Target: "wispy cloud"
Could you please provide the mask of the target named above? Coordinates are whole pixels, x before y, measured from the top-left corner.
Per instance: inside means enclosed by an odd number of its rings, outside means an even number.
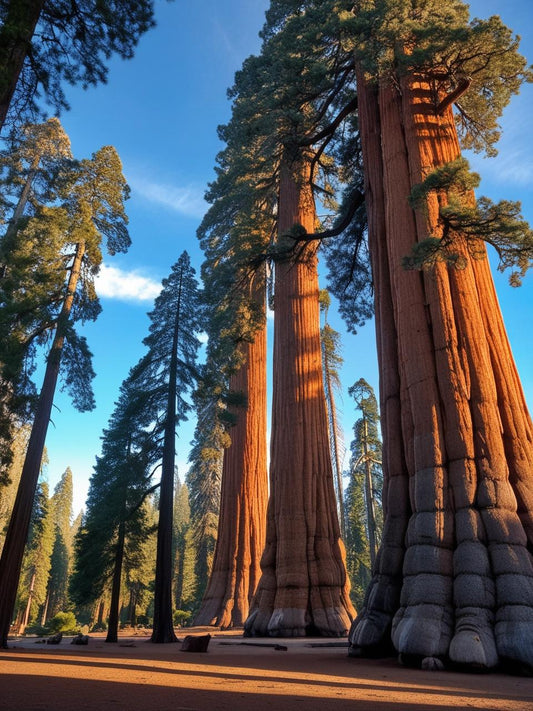
[[[149,201],[186,216],[197,218],[201,218],[207,209],[207,205],[203,197],[204,189],[197,186],[180,186],[164,183],[160,183],[142,179],[136,177],[128,180],[133,191]]]
[[[486,160],[476,157],[471,159],[472,168],[480,173],[483,178],[487,178],[500,185],[521,187],[530,185],[533,180],[533,164],[527,157],[523,148],[516,147],[511,147],[503,151],[494,159]]]
[[[103,264],[96,279],[96,289],[99,296],[126,301],[130,301],[151,302],[158,295],[161,289],[161,284],[143,275],[136,271],[127,272],[113,266],[108,266]]]

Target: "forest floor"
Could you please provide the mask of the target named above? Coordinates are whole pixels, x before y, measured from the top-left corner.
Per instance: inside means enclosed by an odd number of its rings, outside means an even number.
[[[0,706],[7,711],[211,711],[438,711],[452,709],[490,709],[496,711],[533,711],[533,679],[499,674],[473,674],[450,671],[426,672],[400,666],[395,659],[361,660],[348,657],[346,648],[338,640],[314,639],[243,639],[238,632],[220,632],[205,628],[181,630],[180,640],[187,634],[213,633],[207,654],[192,654],[181,651],[180,644],[155,645],[147,639],[148,632],[120,638],[118,644],[106,644],[103,636],[91,635],[88,646],[73,646],[68,636],[57,646],[43,644],[34,638],[10,639],[8,649],[0,650]],[[276,644],[287,649],[275,649]]]

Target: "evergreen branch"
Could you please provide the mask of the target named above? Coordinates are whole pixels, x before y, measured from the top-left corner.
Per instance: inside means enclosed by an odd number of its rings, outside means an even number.
[[[311,136],[307,137],[299,142],[299,146],[303,147],[310,146],[326,138],[332,137],[331,135],[347,116],[354,112],[358,106],[358,100],[357,96],[355,96],[324,129],[318,133]]]

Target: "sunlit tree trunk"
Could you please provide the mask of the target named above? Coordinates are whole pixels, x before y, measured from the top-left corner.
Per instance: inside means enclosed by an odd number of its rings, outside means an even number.
[[[0,646],[5,648],[15,601],[25,547],[29,529],[33,504],[53,401],[59,373],[61,357],[65,336],[65,331],[71,312],[85,249],[85,243],[78,243],[69,278],[66,295],[59,317],[53,342],[47,361],[45,373],[17,493],[0,561]]]
[[[349,596],[349,584],[346,572],[343,547],[340,537],[328,439],[328,429],[322,376],[316,245],[306,245],[299,253],[297,259],[278,262],[276,266],[273,400],[270,475],[270,497],[268,506],[266,544],[261,564],[262,576],[245,627],[245,634],[263,636],[346,635],[354,612]],[[309,177],[309,162],[300,155],[290,156],[287,151],[281,169],[278,219],[280,238],[297,224],[310,233],[315,231],[315,209]]]
[[[421,182],[434,169],[457,158],[460,152],[450,106],[438,116],[434,94],[426,81],[413,77],[402,80],[400,89],[384,83],[379,89],[385,228],[381,236],[373,234],[373,245],[386,241],[388,269],[374,273],[377,303],[384,288],[391,292],[398,349],[391,362],[398,365],[401,413],[396,419],[396,433],[384,433],[384,453],[398,439],[400,422],[405,461],[399,489],[409,492],[409,501],[403,500],[402,523],[392,537],[385,535],[365,606],[350,635],[353,650],[358,653],[385,642],[392,623],[391,641],[406,661],[418,660],[428,667],[447,657],[456,663],[490,668],[506,658],[533,666],[533,622],[532,507],[533,437],[532,427],[503,324],[486,257],[473,259],[459,234],[452,249],[466,258],[466,266],[460,270],[439,262],[431,272],[405,271],[400,264],[415,242],[440,233],[439,206],[447,203],[446,193],[430,193],[424,210],[413,211],[406,200],[412,186]],[[397,551],[402,551],[405,539],[400,599],[397,575],[384,583],[383,569],[398,571]],[[390,489],[395,473],[388,456],[383,458],[388,490],[387,507],[391,505]],[[370,127],[360,115],[364,150],[368,151]],[[390,528],[391,508],[386,509],[385,529]],[[381,371],[390,364],[380,360]],[[383,563],[390,556],[392,565]]]
[[[245,359],[243,365],[231,379],[230,390],[236,393],[242,393],[246,399],[246,406],[233,408],[237,421],[230,431],[231,444],[224,452],[221,488],[221,501],[217,542],[210,580],[199,612],[195,620],[196,625],[212,624],[223,628],[242,627],[248,614],[250,602],[260,577],[260,559],[264,547],[268,490],[266,438],[267,433],[266,412],[266,325],[256,332],[253,342],[240,345]],[[258,293],[258,298],[265,298]]]

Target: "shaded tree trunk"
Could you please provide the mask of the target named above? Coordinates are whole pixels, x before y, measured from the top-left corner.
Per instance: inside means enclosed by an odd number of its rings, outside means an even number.
[[[151,641],[155,643],[169,643],[178,641],[174,631],[172,608],[172,548],[175,454],[176,403],[177,389],[176,381],[177,375],[177,357],[180,317],[181,285],[180,281],[180,291],[176,308],[169,375],[168,400],[165,425],[159,508],[159,516],[157,537],[156,572],[154,595],[154,620]]]
[[[125,521],[120,521],[118,529],[113,577],[107,636],[105,641],[109,643],[118,643],[119,610],[120,606],[120,596],[125,543]]]
[[[234,409],[237,421],[231,432],[231,444],[224,452],[221,486],[221,501],[217,541],[210,579],[195,624],[219,626],[223,628],[242,627],[248,614],[250,602],[260,577],[260,558],[264,547],[266,512],[268,494],[266,434],[266,326],[256,332],[254,342],[244,344],[240,347],[245,353],[245,362],[231,380],[230,388],[233,392],[245,394],[246,406]],[[258,290],[258,298],[265,299]]]
[[[346,527],[344,509],[344,491],[342,473],[342,466],[339,448],[339,432],[337,414],[333,384],[329,368],[325,366],[324,380],[326,407],[331,455],[334,474],[334,482],[338,503],[338,511],[341,536],[344,542],[346,536]],[[325,358],[324,349],[322,347],[322,353],[323,361]]]
[[[316,245],[306,245],[295,260],[280,261],[276,266],[273,400],[270,477],[270,497],[268,506],[266,544],[261,563],[262,575],[245,627],[245,634],[263,636],[346,635],[354,612],[348,593],[349,586],[340,536],[328,438],[328,429],[322,376]],[[286,155],[281,170],[278,219],[280,238],[296,225],[302,225],[310,234],[315,228],[315,209],[309,178],[309,162],[299,155]]]
[[[533,666],[533,567],[532,560],[533,430],[501,317],[487,258],[473,259],[460,233],[452,249],[467,258],[465,269],[455,269],[440,261],[432,271],[412,272],[402,269],[401,258],[409,254],[414,243],[430,235],[442,234],[438,208],[448,201],[444,192],[430,194],[425,210],[413,211],[406,200],[410,190],[436,168],[457,158],[459,149],[451,108],[436,115],[433,89],[419,77],[401,79],[401,89],[382,84],[378,101],[370,88],[360,81],[360,93],[372,108],[361,109],[360,122],[364,151],[370,161],[374,125],[369,119],[379,113],[385,228],[380,234],[370,227],[378,308],[382,294],[391,293],[397,345],[396,352],[380,359],[382,381],[395,366],[400,383],[400,414],[384,431],[385,533],[365,605],[349,636],[353,652],[359,654],[391,641],[404,658],[432,666],[434,658],[489,669],[505,658]],[[399,440],[403,441],[403,466],[394,469]],[[378,322],[378,345],[385,325]]]
[[[28,52],[35,29],[46,0],[10,0],[3,25],[0,29],[0,131],[2,128],[26,57]]]
[[[55,335],[47,361],[45,373],[33,424],[14,506],[6,536],[0,562],[0,647],[7,647],[7,636],[9,631],[30,523],[33,504],[58,376],[64,340],[65,329],[68,322],[80,273],[85,247],[81,242],[77,248],[69,279],[66,296],[59,316]]]

